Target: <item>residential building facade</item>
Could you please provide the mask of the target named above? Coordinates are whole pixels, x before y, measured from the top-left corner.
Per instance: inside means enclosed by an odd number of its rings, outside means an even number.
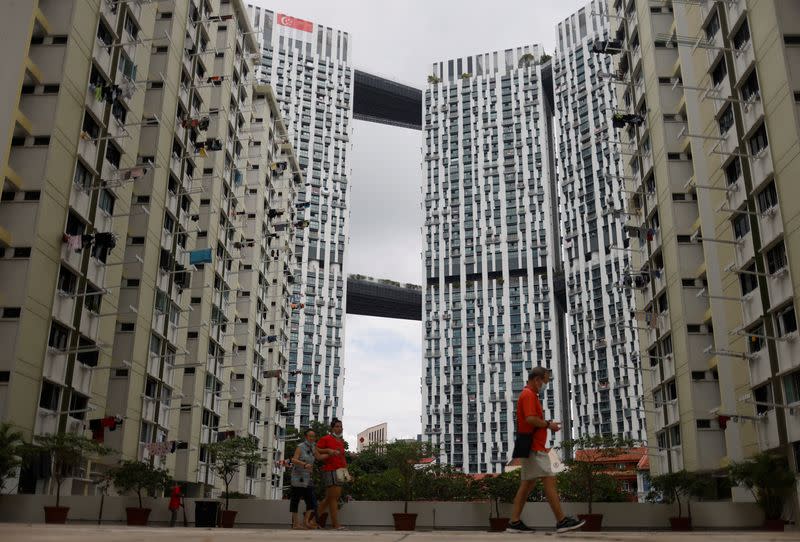
[[[357,453],[373,445],[380,444],[385,444],[388,440],[388,427],[386,422],[370,427],[357,434]]]
[[[800,425],[789,407],[799,400],[795,285],[798,281],[796,233],[791,225],[798,215],[799,118],[800,6],[790,1],[673,2],[657,7],[630,1],[609,1],[617,69],[618,97],[629,115],[620,136],[637,149],[626,161],[628,224],[654,229],[641,252],[632,252],[633,268],[651,276],[635,301],[653,328],[640,334],[641,350],[647,353],[644,381],[651,468],[654,474],[680,470],[714,470],[763,450],[783,451],[796,471]]]
[[[611,125],[617,102],[614,90],[607,77],[613,70],[611,57],[592,54],[594,41],[608,38],[609,27],[605,0],[593,0],[557,25],[553,69],[555,108],[554,115],[554,149],[558,187],[558,215],[563,241],[561,248],[566,282],[567,310],[567,338],[571,391],[572,427],[574,435],[618,435],[641,440],[645,438],[643,409],[640,397],[643,391],[639,360],[637,326],[632,324],[634,285],[628,280],[631,259],[625,242],[623,205],[624,199],[623,158],[628,154]]]
[[[345,258],[349,232],[350,165],[348,160],[353,112],[353,79],[351,39],[348,33],[249,4],[248,9],[260,40],[262,56],[256,77],[275,88],[284,118],[292,131],[291,137],[306,182],[299,195],[302,201],[310,203],[299,217],[309,223],[303,234],[296,237],[295,254],[299,269],[292,289],[297,308],[293,311],[290,339],[290,372],[287,423],[295,427],[307,427],[312,420],[326,422],[343,416],[344,359],[343,352],[346,291]]]
[[[295,189],[303,183],[272,88],[253,85],[256,43],[242,0],[177,0],[170,2],[42,1],[17,4],[3,24],[28,29],[18,80],[3,82],[4,104],[18,104],[6,118],[13,133],[3,165],[6,176],[0,218],[7,244],[1,264],[4,344],[0,390],[2,415],[29,436],[66,431],[91,434],[126,459],[145,460],[168,469],[175,479],[187,483],[189,495],[219,492],[220,484],[209,472],[208,444],[233,435],[253,437],[265,451],[266,467],[249,467],[235,481],[236,490],[263,497],[281,495],[275,462],[281,460],[283,428],[279,402],[287,379],[288,313],[293,228],[279,233],[272,209],[292,210]],[[94,492],[88,474],[103,469],[103,464],[82,466],[71,486],[71,492]],[[23,469],[19,489],[28,492],[46,490],[46,481]]]
[[[470,473],[501,472],[513,445],[515,402],[531,368],[539,365],[552,368],[557,382],[562,376],[558,363],[558,329],[553,323],[555,311],[553,273],[560,255],[554,254],[559,229],[552,221],[551,107],[545,86],[549,65],[541,65],[542,50],[537,44],[434,63],[423,98],[424,149],[423,178],[425,221],[422,230],[424,251],[422,415],[423,439],[440,446],[443,460]],[[551,388],[543,394],[546,416],[560,419],[562,395]]]

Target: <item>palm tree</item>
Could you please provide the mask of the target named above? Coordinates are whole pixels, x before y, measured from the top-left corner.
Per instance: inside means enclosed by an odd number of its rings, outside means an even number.
[[[12,425],[8,423],[2,423],[0,426],[0,490],[4,489],[5,483],[8,479],[15,475],[17,470],[21,463],[21,457],[23,442],[23,436],[21,432],[14,430]]]
[[[439,77],[435,75],[431,74],[433,75],[429,75],[427,78],[428,83],[432,84],[436,84],[440,82],[441,81]]]

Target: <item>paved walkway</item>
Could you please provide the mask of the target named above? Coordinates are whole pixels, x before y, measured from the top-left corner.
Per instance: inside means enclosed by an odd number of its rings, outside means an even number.
[[[553,541],[557,538],[570,541],[613,542],[762,542],[800,540],[800,532],[773,533],[759,532],[700,532],[682,533],[660,532],[618,532],[588,533],[576,532],[554,536],[541,532],[530,535],[503,533],[443,531],[402,533],[391,531],[334,531],[316,532],[267,529],[236,529],[228,530],[214,529],[104,526],[75,525],[59,526],[12,524],[1,524],[0,529],[0,541],[49,542],[254,542],[334,541],[339,542],[437,542],[462,541],[469,542],[511,540]]]

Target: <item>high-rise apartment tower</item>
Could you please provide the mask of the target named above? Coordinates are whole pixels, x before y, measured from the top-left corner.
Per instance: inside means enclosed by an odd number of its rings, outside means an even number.
[[[425,439],[441,446],[443,459],[467,472],[500,472],[513,445],[515,401],[533,365],[553,368],[557,382],[563,376],[558,366],[558,328],[553,323],[556,311],[553,284],[558,230],[552,219],[551,108],[545,93],[545,68],[540,63],[543,52],[537,44],[434,63],[423,98],[425,223],[423,227],[424,267],[422,418]],[[545,415],[560,418],[562,396],[551,387],[544,396]]]
[[[800,210],[797,178],[800,173],[800,79],[800,6],[791,0],[702,2],[668,2],[658,6],[633,1],[611,0],[609,6],[613,29],[610,41],[598,47],[615,57],[618,98],[626,116],[619,117],[620,137],[635,149],[626,159],[628,224],[651,232],[640,252],[633,252],[632,265],[646,284],[636,298],[637,307],[653,329],[640,333],[641,350],[646,351],[644,381],[651,468],[657,473],[680,470],[713,470],[762,450],[782,450],[796,469],[800,439],[800,423],[790,407],[800,401],[800,375],[796,315],[796,286],[800,281],[800,250],[794,225]]]
[[[296,236],[295,253],[299,269],[293,285],[295,309],[292,314],[290,344],[290,371],[287,422],[296,427],[307,426],[311,420],[328,421],[343,414],[342,400],[344,383],[343,345],[346,294],[345,255],[349,226],[350,137],[353,112],[353,79],[351,41],[347,33],[250,4],[249,11],[262,46],[261,64],[258,69],[258,78],[274,87],[306,180],[298,197],[309,204],[300,218],[310,223],[301,235]]]
[[[643,391],[640,373],[636,322],[631,318],[634,310],[633,294],[635,286],[631,280],[629,242],[623,230],[624,220],[623,208],[624,198],[623,160],[630,146],[623,145],[611,124],[617,101],[613,86],[608,77],[613,70],[612,58],[591,53],[594,42],[607,38],[609,27],[605,0],[594,0],[557,25],[553,70],[555,106],[554,117],[554,150],[558,188],[557,194],[567,298],[567,342],[571,391],[572,426],[574,435],[619,435],[644,440],[644,414],[640,397]]]

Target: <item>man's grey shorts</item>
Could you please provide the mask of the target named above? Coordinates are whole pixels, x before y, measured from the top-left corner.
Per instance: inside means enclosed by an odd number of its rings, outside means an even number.
[[[553,472],[548,452],[536,452],[532,451],[529,457],[521,459],[521,480],[530,480],[547,477],[552,477],[556,474]]]

